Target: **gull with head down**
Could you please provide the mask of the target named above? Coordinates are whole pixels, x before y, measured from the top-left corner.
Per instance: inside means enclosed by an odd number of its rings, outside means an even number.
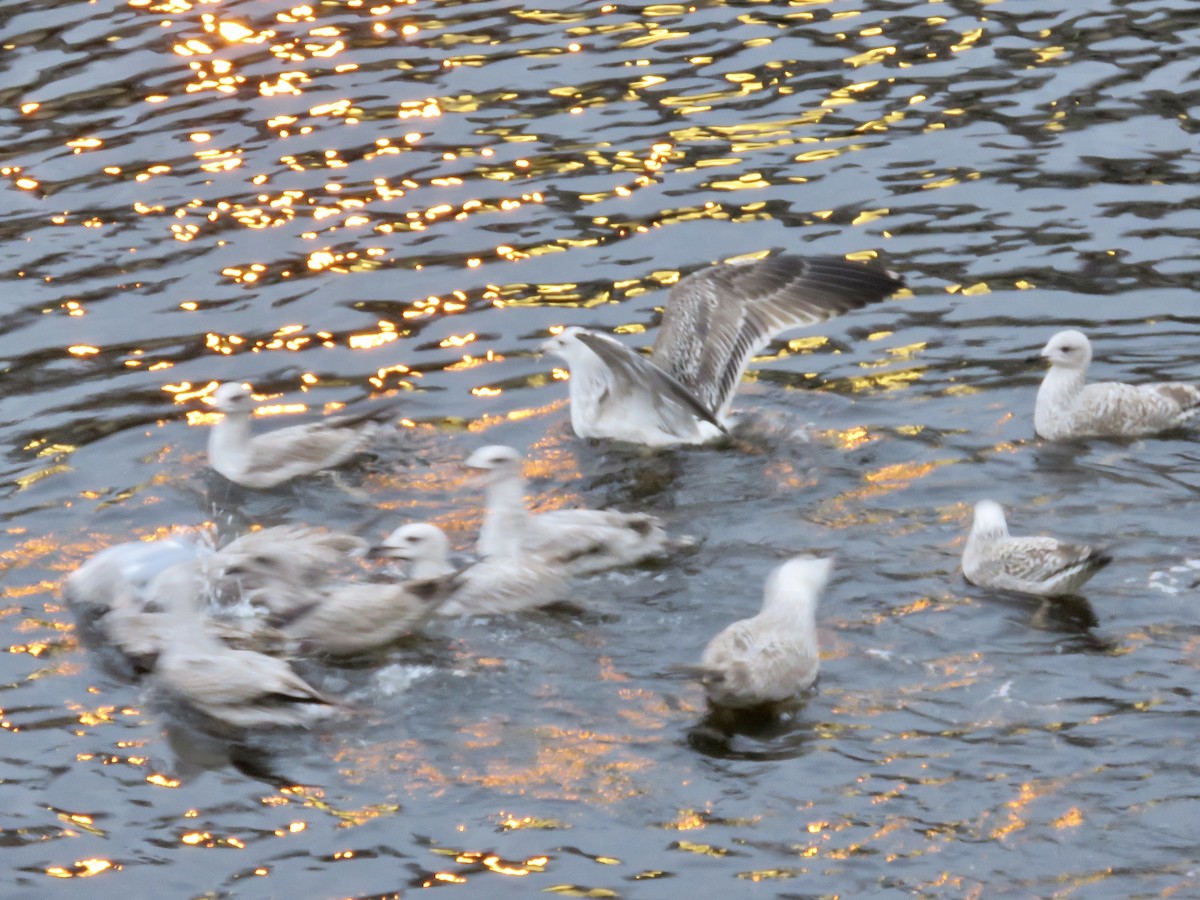
[[[1002,507],[992,500],[981,500],[975,506],[973,524],[962,554],[962,571],[968,582],[983,587],[1020,592],[1045,597],[1074,595],[1083,584],[1112,560],[1111,556],[1088,545],[1067,543],[1048,536],[1010,536]]]
[[[705,648],[699,668],[710,705],[727,710],[764,710],[784,712],[799,702],[802,694],[815,683],[820,668],[815,615],[820,596],[828,580],[833,564],[831,559],[802,556],[793,558],[775,569],[767,578],[761,611],[755,616],[735,622],[718,633]]]

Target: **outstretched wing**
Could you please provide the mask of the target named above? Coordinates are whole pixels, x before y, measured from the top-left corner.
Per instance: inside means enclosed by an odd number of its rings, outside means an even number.
[[[619,402],[632,397],[644,398],[658,417],[664,431],[673,434],[685,434],[692,430],[694,421],[698,419],[712,424],[722,431],[725,431],[715,413],[674,377],[651,361],[612,338],[596,333],[581,331],[575,336],[605,363],[610,373],[609,390],[613,395],[610,399]]]
[[[810,325],[886,298],[903,286],[902,278],[887,270],[837,257],[804,258],[784,255],[753,263],[727,264],[703,270],[680,280],[670,291],[650,360],[673,377],[703,405],[720,418],[726,414],[735,389],[752,356],[780,331]]]

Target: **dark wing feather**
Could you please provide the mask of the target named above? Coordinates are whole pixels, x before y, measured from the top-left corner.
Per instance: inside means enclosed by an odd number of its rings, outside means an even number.
[[[654,398],[654,407],[659,414],[664,429],[671,433],[683,433],[690,429],[695,419],[709,422],[721,430],[725,430],[715,415],[682,384],[650,360],[611,338],[596,333],[580,332],[576,338],[599,356],[613,375],[610,390],[617,394],[611,399],[618,400],[624,395],[640,392]]]
[[[886,298],[903,286],[902,278],[887,270],[837,257],[804,258],[784,255],[753,263],[721,265],[697,272],[679,281],[670,292],[650,360],[672,376],[702,404],[722,417],[752,356],[780,331],[813,324]]]

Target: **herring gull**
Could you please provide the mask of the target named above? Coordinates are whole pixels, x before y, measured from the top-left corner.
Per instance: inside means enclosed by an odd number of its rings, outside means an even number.
[[[903,280],[892,271],[835,257],[802,257],[782,255],[755,262],[729,263],[704,269],[675,283],[663,308],[661,325],[649,357],[643,356],[606,334],[573,326],[543,342],[541,350],[561,357],[570,367],[569,393],[572,428],[580,438],[609,438],[653,446],[703,443],[725,432],[734,392],[754,354],[781,331],[807,326],[887,298],[903,286]]]
[[[438,614],[445,616],[500,615],[548,605],[563,599],[567,593],[567,578],[561,567],[555,567],[537,555],[526,554],[518,557],[495,556],[483,559],[458,571],[459,584],[446,602],[437,609]],[[444,531],[430,523],[411,523],[395,529],[372,553],[377,556],[404,560],[409,563],[409,578],[423,579],[449,575],[457,571],[449,560],[449,543]]]
[[[704,650],[699,668],[709,701],[713,706],[724,709],[766,709],[783,712],[798,702],[802,694],[814,684],[820,668],[815,617],[820,595],[828,580],[833,564],[831,559],[802,556],[791,559],[775,569],[766,580],[761,611],[755,616],[732,623],[716,635]]]
[[[248,728],[267,726],[309,726],[340,711],[341,707],[302,679],[286,661],[251,650],[233,649],[219,640],[195,598],[202,596],[204,575],[195,563],[182,563],[162,572],[149,587],[149,598],[163,607],[167,622],[163,645],[154,666],[153,676],[164,689],[194,708],[215,719],[237,727]]]
[[[499,558],[512,559],[535,556],[571,575],[589,574],[611,568],[631,565],[667,553],[673,546],[657,518],[648,514],[588,509],[563,509],[533,515],[525,506],[525,482],[521,472],[522,457],[514,448],[492,444],[476,451],[465,461],[468,467],[479,470],[486,493],[486,510],[478,541],[478,553],[485,559]]]
[[[1037,393],[1034,421],[1035,431],[1041,437],[1052,440],[1086,437],[1150,435],[1181,426],[1200,412],[1200,387],[1182,383],[1155,383],[1135,385],[1116,382],[1084,383],[1092,356],[1092,348],[1086,336],[1075,329],[1056,333],[1040,352],[1040,356],[1048,360],[1050,367]]]
[[[1002,506],[992,500],[981,500],[975,506],[973,524],[962,554],[962,570],[966,579],[977,586],[1014,591],[1045,597],[1071,596],[1113,557],[1088,545],[1067,543],[1048,536],[1010,537]]]
[[[210,428],[208,442],[209,465],[227,479],[244,487],[255,489],[271,488],[296,477],[339,466],[367,449],[380,424],[370,419],[382,414],[382,409],[354,416],[340,416],[317,422],[287,427],[256,436],[251,433],[250,421],[254,411],[254,400],[246,385],[231,382],[220,385],[213,395],[213,402],[224,417]]]

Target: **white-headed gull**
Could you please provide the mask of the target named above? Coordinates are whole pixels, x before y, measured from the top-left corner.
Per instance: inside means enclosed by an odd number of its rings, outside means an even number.
[[[445,616],[500,615],[548,605],[567,597],[568,580],[561,566],[555,566],[537,555],[527,554],[519,557],[496,556],[483,559],[458,571],[458,585],[447,601],[439,607],[438,614]],[[444,531],[431,523],[412,523],[397,528],[373,551],[373,555],[407,561],[409,578],[424,579],[448,575],[457,571],[449,559],[449,543]]]
[[[466,466],[480,471],[486,494],[486,510],[478,541],[480,557],[516,559],[534,556],[563,569],[566,574],[581,575],[633,564],[668,553],[673,546],[657,518],[649,514],[587,509],[556,510],[534,515],[527,509],[521,455],[511,447],[491,444],[476,451],[466,460]]]
[[[227,479],[242,486],[257,489],[271,488],[291,479],[341,465],[368,448],[379,427],[370,417],[381,414],[380,410],[357,416],[339,416],[312,423],[286,427],[256,436],[250,430],[255,406],[251,391],[243,384],[230,382],[220,385],[213,394],[213,403],[224,416],[210,428],[208,442],[209,465]]]
[[[1085,383],[1087,371],[1092,358],[1092,348],[1087,337],[1077,330],[1065,330],[1052,336],[1040,353],[1051,365],[1037,393],[1034,421],[1036,434],[1046,439],[1059,440],[1081,437],[1146,435],[1166,431],[1183,425],[1200,412],[1200,387],[1182,383],[1155,383],[1135,385],[1116,382]]]

